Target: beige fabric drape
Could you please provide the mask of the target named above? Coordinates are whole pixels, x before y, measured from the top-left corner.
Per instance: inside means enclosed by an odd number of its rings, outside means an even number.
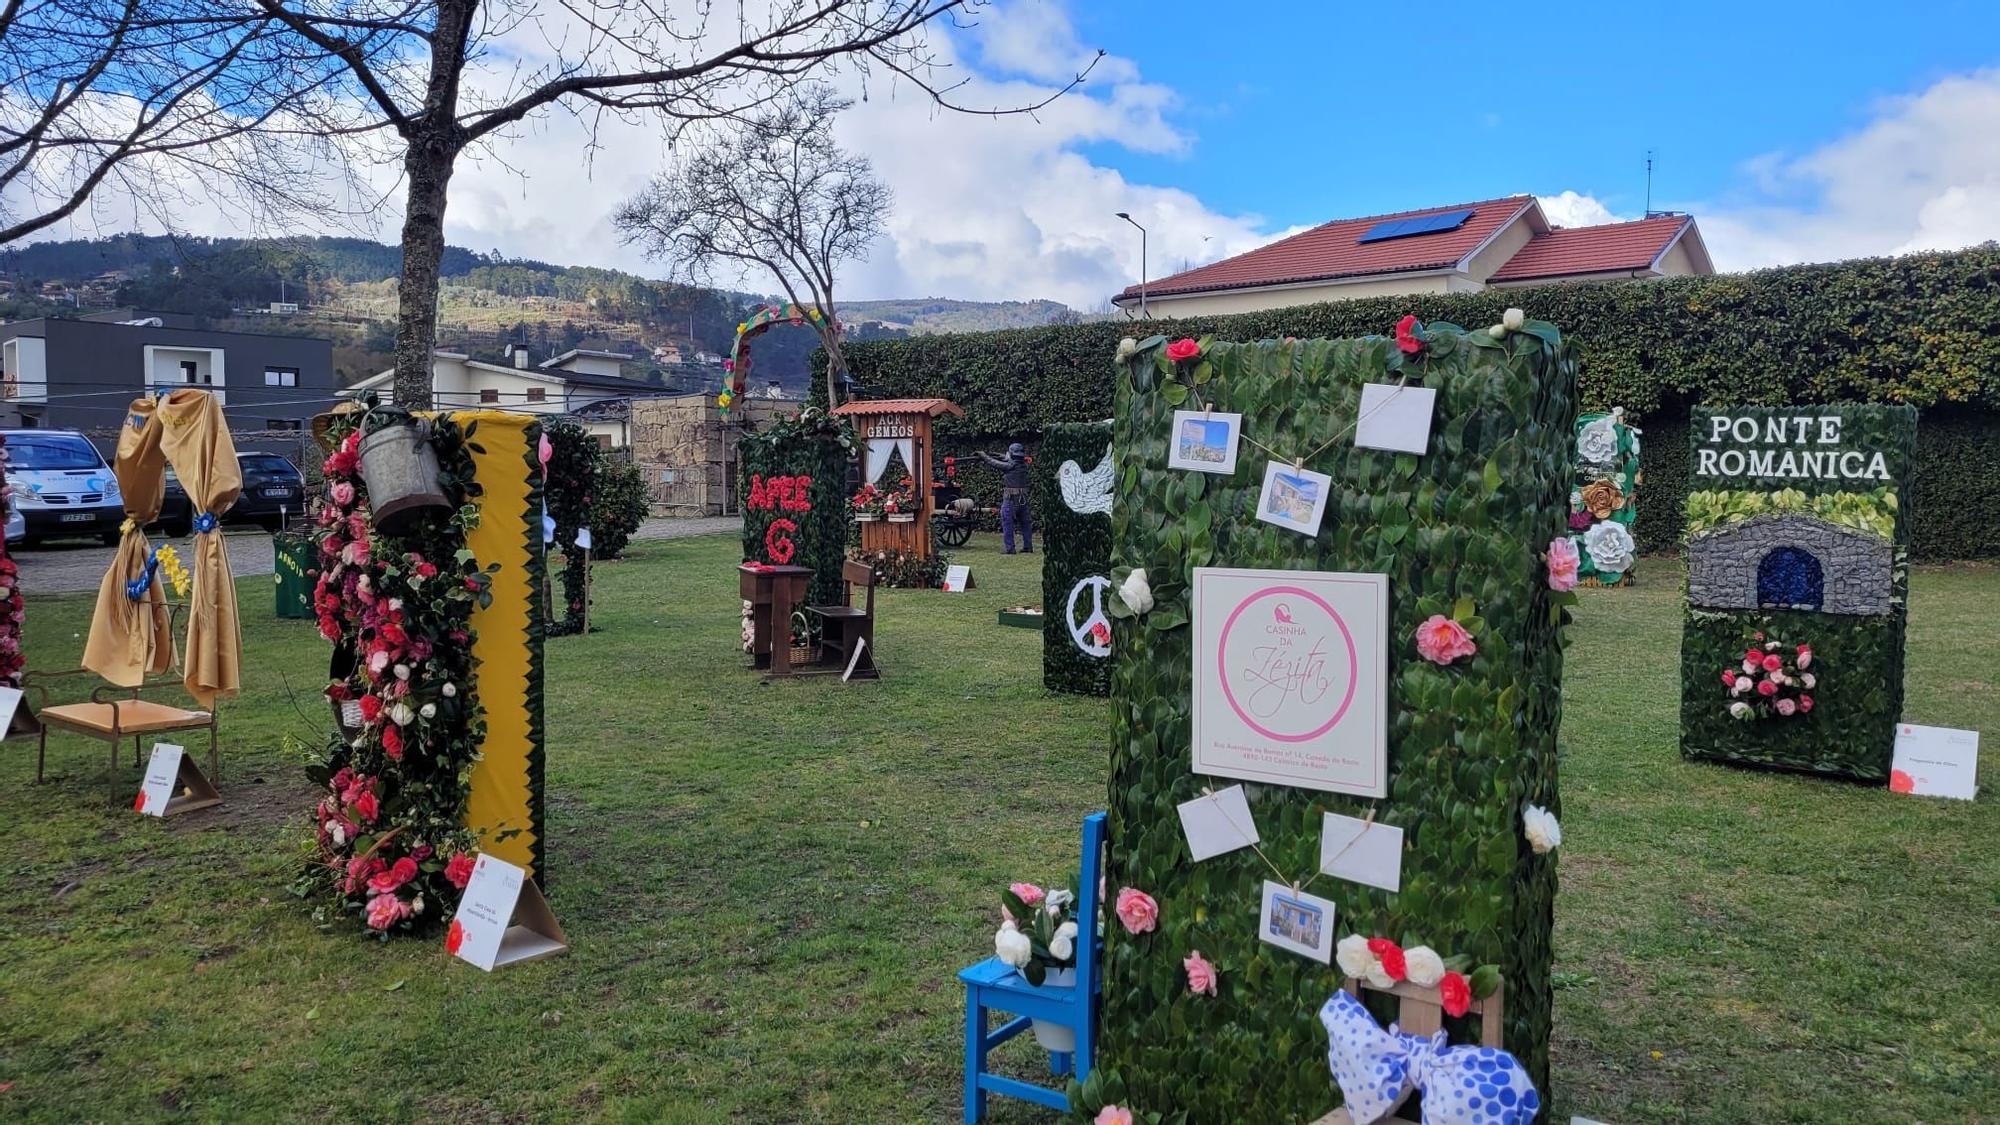
[[[112,684],[129,687],[140,685],[147,674],[165,672],[171,664],[171,639],[161,585],[156,579],[143,598],[134,602],[126,593],[127,582],[141,574],[151,551],[143,527],[158,515],[163,496],[165,462],[160,447],[160,427],[154,416],[154,401],[145,397],[132,403],[121,426],[114,467],[127,517],[123,535],[111,566],[101,584],[82,664]]]
[[[235,695],[239,687],[241,640],[235,587],[220,527],[195,534],[187,639],[183,663],[184,683],[189,693],[206,708],[220,695]],[[156,411],[160,447],[190,499],[198,521],[204,512],[218,518],[235,503],[242,489],[241,470],[223,412],[209,392],[179,388],[161,400]]]

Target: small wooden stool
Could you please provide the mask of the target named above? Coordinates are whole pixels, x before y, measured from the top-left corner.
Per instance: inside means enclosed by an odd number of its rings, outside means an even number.
[[[1346,977],[1342,988],[1359,1001],[1362,989],[1396,995],[1400,1002],[1397,1024],[1401,1032],[1426,1038],[1443,1028],[1444,1015],[1438,987],[1423,988],[1405,981],[1386,989],[1378,989],[1354,977]],[[1503,1044],[1504,981],[1489,996],[1470,1000],[1469,1012],[1480,1014],[1480,1045],[1499,1049]],[[1353,1118],[1343,1106],[1314,1121],[1311,1125],[1353,1125]],[[1420,1125],[1414,1121],[1395,1114],[1378,1120],[1385,1125]]]

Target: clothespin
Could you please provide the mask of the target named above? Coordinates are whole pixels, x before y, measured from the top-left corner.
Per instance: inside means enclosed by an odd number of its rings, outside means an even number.
[[[1295,457],[1292,463],[1292,468],[1296,471],[1303,471],[1303,457]]]

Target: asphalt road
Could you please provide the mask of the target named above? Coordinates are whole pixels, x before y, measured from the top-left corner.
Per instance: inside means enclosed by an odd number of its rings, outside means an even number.
[[[22,590],[30,595],[97,591],[116,551],[93,540],[52,541],[32,549],[15,546],[10,552],[20,568]],[[259,529],[228,529],[225,538],[232,571],[238,577],[273,574],[274,562],[270,535]],[[648,519],[634,536],[636,540],[674,539],[733,531],[742,527],[739,516],[695,519]]]

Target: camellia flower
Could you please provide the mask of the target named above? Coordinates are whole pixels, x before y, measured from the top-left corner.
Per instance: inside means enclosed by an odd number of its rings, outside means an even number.
[[[415,713],[407,703],[399,701],[390,709],[390,717],[398,726],[405,726],[415,720]]]
[[[1183,338],[1168,345],[1166,352],[1168,358],[1176,362],[1186,361],[1198,357],[1201,353],[1201,345],[1192,338]]]
[[[368,882],[369,888],[379,894],[387,894],[396,890],[418,875],[418,867],[415,861],[406,856],[396,860],[388,869],[370,878]]]
[[[1813,657],[1813,651],[1808,644],[1797,645],[1795,664],[1802,671],[1811,665]]]
[[[1120,890],[1116,899],[1115,912],[1128,933],[1137,934],[1152,931],[1155,927],[1158,914],[1157,904],[1151,896],[1135,888],[1125,887]]]
[[[1502,323],[1510,332],[1519,331],[1525,326],[1525,315],[1524,310],[1517,308],[1509,308],[1504,311]]]
[[[1134,1125],[1134,1116],[1130,1110],[1114,1104],[1110,1104],[1102,1107],[1093,1120],[1093,1125]]]
[[[1455,971],[1446,971],[1438,984],[1441,1005],[1446,1013],[1454,1017],[1461,1017],[1469,1011],[1471,996],[1469,984],[1463,975]]]
[[[1126,606],[1135,614],[1143,614],[1149,611],[1155,603],[1144,567],[1132,570],[1118,589],[1119,596]]]
[[[1560,592],[1572,590],[1577,584],[1581,556],[1574,542],[1567,536],[1559,536],[1551,541],[1547,554],[1548,572],[1548,584],[1551,589]]]
[[[1376,958],[1369,948],[1368,939],[1361,934],[1351,934],[1337,943],[1335,954],[1336,963],[1345,975],[1356,978],[1366,978],[1377,966]]]
[[[1798,706],[1795,700],[1786,698],[1777,700],[1773,705],[1778,714],[1789,717],[1797,712]]]
[[[474,870],[475,860],[471,853],[459,852],[454,854],[446,864],[445,873],[446,878],[453,886],[462,890],[468,884]]]
[[[1404,953],[1406,972],[1410,983],[1427,988],[1436,986],[1441,980],[1446,970],[1443,958],[1428,946],[1420,945],[1411,948]]]
[[[1119,341],[1116,351],[1116,359],[1121,362],[1130,360],[1137,352],[1138,348],[1137,341],[1131,337],[1125,337]]]
[[[1195,994],[1213,996],[1217,995],[1217,971],[1211,962],[1207,961],[1198,950],[1193,950],[1183,961],[1190,992]]]
[[[1396,325],[1395,340],[1398,348],[1406,355],[1415,355],[1423,350],[1425,342],[1419,334],[1420,323],[1414,314],[1403,316]]]
[[[1762,658],[1761,665],[1763,670],[1768,673],[1777,673],[1783,668],[1783,659],[1775,655],[1767,655]]]
[[[1559,846],[1562,840],[1560,825],[1556,817],[1543,807],[1530,804],[1523,814],[1523,829],[1525,837],[1536,854],[1545,854]]]
[[[1075,921],[1067,921],[1058,926],[1051,938],[1048,947],[1050,954],[1059,961],[1068,959],[1073,955],[1075,941],[1079,928]]]
[[[1024,882],[1018,882],[1010,885],[1010,891],[1021,900],[1023,904],[1032,907],[1043,900],[1045,893],[1039,886]]]
[[[1370,951],[1380,963],[1384,974],[1392,981],[1401,981],[1407,978],[1407,962],[1403,950],[1394,943],[1385,938],[1373,938],[1368,940],[1368,947]]]
[[[1811,696],[1802,694],[1797,701],[1799,711],[1802,713],[1808,713],[1814,708],[1814,701]]]
[[[1067,907],[1075,901],[1075,894],[1064,888],[1056,888],[1048,891],[1045,902],[1048,909],[1052,912],[1058,912]]]
[[[1753,714],[1753,710],[1749,703],[1740,700],[1731,703],[1729,707],[1729,714],[1733,717],[1740,720],[1749,720]]]
[[[1816,676],[1812,673],[1802,673],[1799,678],[1799,682],[1804,688],[1809,689],[1816,687]]]
[[[354,807],[356,814],[364,825],[373,823],[379,818],[379,804],[378,799],[372,791],[365,790],[360,793],[349,803]]]
[[[1765,697],[1769,697],[1775,695],[1778,689],[1778,685],[1770,680],[1765,680],[1757,684],[1756,689],[1758,694]]]
[[[366,921],[369,926],[378,930],[386,930],[407,918],[410,914],[409,907],[393,894],[379,894],[370,900],[366,909]]]
[[[1417,650],[1423,657],[1440,665],[1447,665],[1463,657],[1474,655],[1478,650],[1469,632],[1457,622],[1435,613],[1418,627],[1416,637]]]
[[[1032,958],[1032,943],[1028,936],[1019,932],[1012,920],[1003,922],[995,938],[996,955],[1003,962],[1017,969],[1027,966]]]

